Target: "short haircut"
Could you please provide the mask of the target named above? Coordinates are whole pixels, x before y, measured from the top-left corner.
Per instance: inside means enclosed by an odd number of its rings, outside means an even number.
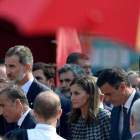
[[[14,84],[12,84],[10,85],[4,89],[0,91],[0,95],[5,94],[7,94],[7,96],[10,100],[14,102],[16,99],[19,99],[23,105],[24,104],[25,104],[29,106],[28,101],[28,100],[24,91],[19,87]]]
[[[135,124],[136,127],[139,132],[140,128],[140,99],[137,99],[132,106],[131,110],[131,114],[133,117]]]
[[[88,124],[93,123],[98,124],[99,122],[98,118],[97,117],[99,106],[99,91],[96,85],[95,77],[94,79],[93,76],[83,75],[85,76],[79,76],[74,78],[70,85],[71,86],[75,84],[82,88],[86,93],[87,94],[89,95],[89,104],[87,112],[85,119],[84,124]],[[72,108],[69,118],[68,123],[75,123],[77,121],[81,114],[81,112],[79,108]]]
[[[61,102],[59,96],[55,93],[50,91],[46,91],[44,92],[43,92],[37,95],[34,102],[34,108],[36,111],[39,117],[44,118],[42,119],[47,120],[53,117],[56,117],[59,112],[59,111],[61,108]]]
[[[33,66],[33,71],[35,71],[41,69],[42,70],[47,80],[50,80],[48,79],[53,78],[55,81],[55,71],[52,65],[50,64],[46,64],[42,62],[37,62],[39,63],[34,63]]]
[[[7,51],[6,56],[6,57],[10,57],[14,55],[17,55],[19,58],[19,63],[20,63],[25,66],[26,64],[30,64],[31,67],[29,71],[32,72],[33,61],[33,57],[32,53],[29,48],[21,45],[17,45],[17,46],[12,47]]]
[[[60,74],[66,72],[70,70],[74,73],[74,78],[76,76],[85,75],[85,73],[83,69],[84,68],[82,68],[79,66],[75,64],[67,64],[63,66],[59,69],[58,70],[58,75],[60,78]]]
[[[77,53],[74,53],[70,54],[67,58],[66,63],[68,64],[72,63],[70,64],[78,64],[78,60],[80,59],[89,60],[89,59],[85,54],[76,52]]]
[[[137,71],[130,70],[127,72],[128,76],[129,77],[139,77],[139,75]]]
[[[107,83],[111,86],[115,88],[117,90],[121,82],[124,82],[127,88],[128,87],[130,88],[131,86],[129,78],[126,72],[122,69],[118,67],[109,67],[111,68],[107,68],[103,70],[103,73],[102,71],[98,78],[97,83],[96,83],[99,88],[101,87],[106,83]]]

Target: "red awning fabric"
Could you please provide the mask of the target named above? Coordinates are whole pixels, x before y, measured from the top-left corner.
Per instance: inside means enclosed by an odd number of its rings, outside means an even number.
[[[11,0],[0,0],[0,18],[8,21],[14,24],[17,28],[20,33],[29,36],[36,36],[50,34],[55,34],[57,30],[61,27],[70,27],[75,29],[80,32],[85,30],[90,31],[103,35],[114,37],[123,41],[129,44],[132,49],[136,49],[136,44],[140,44],[136,39],[138,34],[138,24],[140,9],[140,0],[116,0],[118,1],[107,0],[68,0],[70,1],[64,0],[15,0],[11,2]]]

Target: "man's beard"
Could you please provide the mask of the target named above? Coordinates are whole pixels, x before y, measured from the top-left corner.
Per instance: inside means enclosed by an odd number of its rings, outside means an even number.
[[[71,98],[70,89],[71,88],[63,88],[62,87],[61,92],[64,96],[65,97],[69,99]]]
[[[23,70],[23,67],[21,67],[21,70],[18,76],[16,78],[13,74],[9,74],[7,75],[11,76],[15,78],[12,80],[11,80],[8,78],[9,83],[12,84],[16,84],[21,81],[22,81],[25,76],[25,74]]]

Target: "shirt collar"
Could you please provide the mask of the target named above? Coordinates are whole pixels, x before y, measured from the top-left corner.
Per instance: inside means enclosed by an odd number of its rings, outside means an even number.
[[[18,122],[19,123],[17,123],[19,127],[20,127],[24,120],[27,115],[31,109],[30,108],[22,115],[21,116],[21,117]]]
[[[126,102],[124,106],[125,108],[129,109],[131,105],[131,103],[135,95],[136,91],[134,88],[132,93]]]
[[[140,132],[137,132],[133,134],[132,137],[132,138],[137,135],[140,134]]]
[[[45,124],[40,123],[36,125],[35,129],[42,129],[47,130],[53,132],[57,133],[56,132],[56,128],[54,126],[46,124]]]
[[[22,86],[20,87],[24,90],[25,94],[27,94],[32,83],[34,79],[33,75],[30,80]]]

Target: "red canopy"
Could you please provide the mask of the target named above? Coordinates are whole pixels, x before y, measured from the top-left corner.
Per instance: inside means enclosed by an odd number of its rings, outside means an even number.
[[[2,0],[0,3],[0,18],[9,21],[15,25],[19,31],[21,33],[27,36],[35,36],[48,34],[52,33],[55,34],[57,30],[61,27],[71,27],[76,28],[78,32],[85,30],[92,31],[99,34],[115,37],[126,42],[130,44],[131,48],[136,49],[136,44],[140,44],[136,38],[140,38],[140,37],[137,37],[140,33],[138,33],[138,24],[140,9],[140,0],[119,0],[115,1],[111,0],[57,0],[15,0],[11,2],[11,0]]]

